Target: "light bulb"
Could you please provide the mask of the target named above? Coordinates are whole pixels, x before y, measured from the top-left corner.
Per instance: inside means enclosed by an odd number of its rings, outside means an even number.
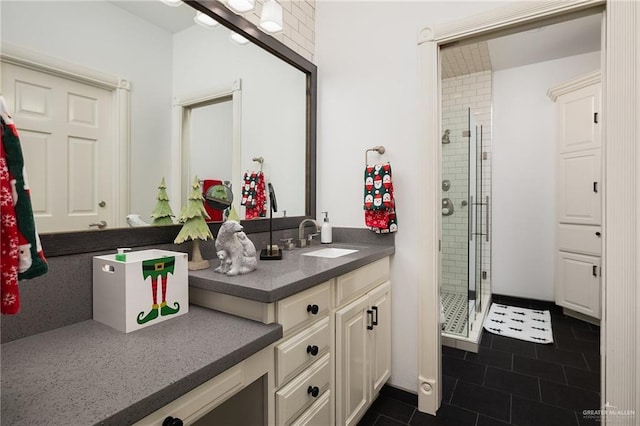
[[[182,0],[160,0],[167,5],[174,7],[180,6],[182,4]]]
[[[230,37],[231,40],[238,44],[243,45],[249,43],[249,40],[243,36],[235,32],[231,32]]]
[[[264,4],[262,9],[261,20],[259,25],[261,29],[268,33],[275,33],[279,32],[283,30],[283,15],[282,6],[275,0],[268,0]]]
[[[219,24],[216,20],[209,16],[199,11],[197,11],[194,20],[196,23],[207,28],[213,28],[218,26]]]
[[[255,6],[255,0],[227,0],[227,6],[234,12],[240,14],[252,11]]]

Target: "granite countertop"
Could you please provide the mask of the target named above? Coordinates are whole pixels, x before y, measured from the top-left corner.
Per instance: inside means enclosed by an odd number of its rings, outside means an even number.
[[[395,253],[395,248],[393,244],[381,244],[361,245],[341,243],[319,245],[288,251],[283,251],[283,260],[258,260],[258,266],[256,270],[248,274],[235,276],[227,276],[213,271],[219,264],[216,260],[212,260],[210,269],[189,272],[189,286],[211,291],[267,303],[278,301],[301,291]],[[301,254],[330,247],[352,249],[358,250],[357,252],[336,258],[326,258],[307,256]]]
[[[137,421],[281,338],[283,328],[278,324],[265,324],[191,305],[188,314],[126,334],[92,320],[85,321],[3,344],[1,348],[2,370],[1,385],[2,423],[14,426],[23,425],[123,425]]]

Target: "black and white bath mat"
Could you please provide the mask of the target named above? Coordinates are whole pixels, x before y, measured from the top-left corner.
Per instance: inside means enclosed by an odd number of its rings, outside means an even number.
[[[484,328],[492,333],[504,336],[537,343],[553,343],[553,336],[551,324],[551,316],[549,311],[542,311],[523,308],[513,307],[496,303],[492,303],[488,314],[484,322]]]

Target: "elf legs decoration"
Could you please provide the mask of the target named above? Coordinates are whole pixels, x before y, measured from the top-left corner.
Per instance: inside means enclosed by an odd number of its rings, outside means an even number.
[[[166,295],[168,276],[169,273],[174,274],[175,257],[165,257],[142,262],[142,271],[144,280],[151,276],[152,296],[153,304],[150,312],[145,316],[143,311],[138,314],[137,319],[137,324],[144,324],[157,318],[159,313],[163,316],[176,314],[180,310],[180,306],[178,302],[174,302],[174,307],[170,307],[166,301]],[[158,277],[162,278],[162,300],[159,306],[157,302],[157,291]]]

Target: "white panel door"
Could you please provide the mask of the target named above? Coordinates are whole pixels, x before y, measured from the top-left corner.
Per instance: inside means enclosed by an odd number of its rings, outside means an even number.
[[[599,123],[600,118],[596,116],[600,110],[600,99],[601,85],[599,83],[594,85],[586,87],[580,89],[559,97],[557,101],[559,110],[559,129],[560,153],[573,152],[577,151],[597,148],[601,148],[601,127]]]
[[[369,395],[369,386],[368,333],[367,326],[370,326],[370,317],[367,313],[369,305],[369,297],[365,295],[336,312],[336,424],[348,426],[355,425],[367,407]]]
[[[558,251],[557,289],[556,304],[598,319],[601,317],[600,308],[600,258],[596,257],[561,251]]]
[[[90,228],[90,224],[105,221],[108,225],[115,223],[114,200],[117,190],[116,177],[112,175],[115,145],[114,132],[113,92],[12,64],[2,62],[2,90],[12,112],[20,137],[31,190],[34,214],[39,232],[57,232]]]
[[[390,376],[391,368],[391,283],[388,281],[369,292],[369,301],[371,308],[374,312],[373,316],[374,322],[374,328],[370,334],[371,340],[370,348],[371,352],[370,360],[371,368],[371,376],[373,395],[377,394]]]
[[[559,158],[558,195],[558,213],[557,218],[560,223],[567,223],[593,225],[601,225],[601,193],[602,189],[601,178],[601,164],[600,149],[561,154]]]

